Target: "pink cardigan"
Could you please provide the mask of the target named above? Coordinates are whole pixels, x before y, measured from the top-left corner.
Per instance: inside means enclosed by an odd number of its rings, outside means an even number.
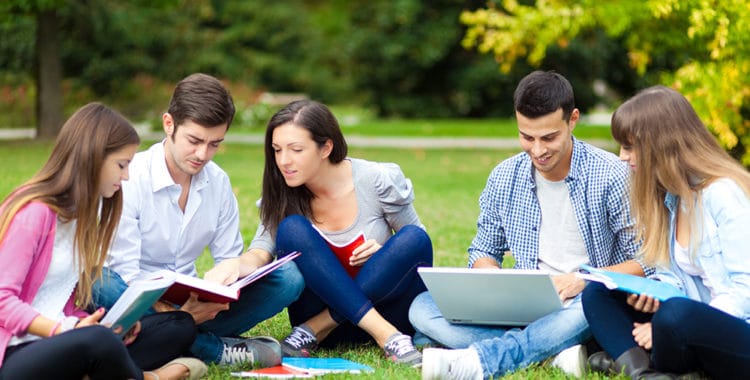
[[[51,259],[54,243],[57,215],[49,206],[40,202],[31,202],[20,210],[14,218],[0,246],[0,267],[3,271],[0,275],[0,366],[2,365],[6,348],[12,336],[24,336],[31,322],[40,314],[30,305],[46,276]],[[87,314],[76,308],[74,301],[75,295],[73,293],[64,308],[64,314],[82,317]]]

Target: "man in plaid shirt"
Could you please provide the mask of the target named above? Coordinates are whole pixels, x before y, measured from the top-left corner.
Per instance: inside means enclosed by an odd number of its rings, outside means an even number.
[[[497,377],[561,353],[553,363],[569,373],[580,376],[585,366],[586,352],[582,344],[591,337],[579,297],[586,283],[573,274],[582,263],[641,276],[647,271],[640,263],[633,260],[638,249],[628,198],[628,167],[614,155],[574,138],[572,132],[581,114],[575,107],[572,86],[562,75],[552,72],[534,71],[521,80],[513,96],[521,146],[524,152],[503,161],[493,170],[479,199],[480,210],[477,233],[469,249],[469,268],[500,268],[506,252],[512,253],[516,269],[537,269],[549,272],[565,308],[532,322],[524,328],[452,324],[443,318],[428,291],[420,294],[411,305],[410,318],[417,331],[414,343],[436,345],[460,350],[425,349],[423,361],[423,379],[473,379]]]

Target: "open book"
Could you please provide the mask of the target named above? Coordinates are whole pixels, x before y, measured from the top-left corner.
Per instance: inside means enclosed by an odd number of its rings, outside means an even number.
[[[337,244],[330,240],[321,230],[314,226],[313,226],[325,241],[349,275],[354,279],[361,269],[361,266],[351,266],[349,263],[354,249],[361,245],[366,241],[364,232],[360,231],[353,239],[343,244]]]
[[[179,305],[184,304],[188,299],[191,292],[197,293],[201,301],[207,302],[226,303],[236,301],[239,297],[242,288],[254,282],[300,255],[300,252],[292,252],[292,253],[258,268],[252,273],[239,279],[234,283],[227,285],[220,284],[196,277],[191,276],[164,270],[152,273],[149,278],[174,277],[175,281],[163,295],[160,299]]]
[[[586,280],[600,282],[610,289],[616,289],[635,294],[644,294],[649,295],[661,302],[673,297],[686,297],[679,289],[672,285],[667,283],[643,277],[627,274],[609,271],[584,264],[580,266],[581,271],[576,273],[577,276]]]
[[[173,284],[175,280],[173,276],[164,276],[158,279],[132,282],[126,290],[119,298],[102,319],[100,323],[107,324],[111,324],[111,328],[123,327],[119,335],[124,336],[127,332],[166,291]]]

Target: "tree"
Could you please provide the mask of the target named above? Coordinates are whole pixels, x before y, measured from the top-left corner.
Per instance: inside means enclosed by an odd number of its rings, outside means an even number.
[[[36,107],[37,119],[37,138],[54,138],[64,122],[61,81],[62,77],[62,67],[60,58],[58,35],[58,10],[66,5],[64,0],[8,0],[0,8],[0,17],[27,17],[31,16],[36,18],[36,26],[34,76],[37,84]]]
[[[58,17],[55,9],[40,9],[37,13],[36,58],[37,99],[36,103],[37,123],[36,138],[49,139],[55,138],[64,121],[62,90],[61,84],[62,80],[62,67],[58,48],[59,44],[57,39],[58,31]]]
[[[576,37],[587,31],[603,30],[613,38],[622,38],[628,49],[627,58],[630,65],[638,74],[648,77],[651,83],[658,82],[671,86],[682,92],[691,102],[720,143],[746,166],[750,165],[750,74],[750,9],[744,0],[660,0],[640,1],[618,0],[538,0],[532,5],[524,5],[515,0],[501,0],[480,10],[462,12],[461,20],[468,28],[462,42],[465,47],[494,55],[502,71],[508,71],[523,58],[530,64],[539,66],[551,46],[564,48]]]

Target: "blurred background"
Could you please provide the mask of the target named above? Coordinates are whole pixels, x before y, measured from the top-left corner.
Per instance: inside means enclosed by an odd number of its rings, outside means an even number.
[[[512,118],[512,91],[519,79],[534,69],[554,70],[568,77],[575,89],[577,105],[586,115],[603,114],[602,123],[608,124],[608,113],[639,89],[656,83],[672,86],[687,96],[725,148],[747,165],[750,159],[745,147],[750,144],[750,9],[744,0],[553,1],[359,0],[280,0],[276,1],[208,0],[3,0],[0,6],[0,128],[33,128],[38,138],[53,138],[67,115],[93,99],[112,105],[136,123],[157,128],[175,83],[192,72],[206,72],[219,78],[231,89],[239,112],[232,130],[259,132],[274,111],[290,100],[305,96],[333,106],[343,123],[356,123],[359,119],[462,118]]]

